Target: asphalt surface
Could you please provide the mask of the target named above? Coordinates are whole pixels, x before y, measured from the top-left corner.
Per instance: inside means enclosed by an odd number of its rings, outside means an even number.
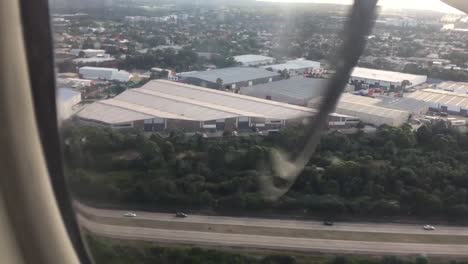
[[[79,223],[85,228],[94,233],[104,236],[113,238],[183,244],[258,249],[281,250],[309,252],[344,253],[413,255],[446,256],[468,257],[468,244],[433,244],[377,242],[344,240],[303,238],[240,234],[192,231],[184,230],[174,230],[139,227],[131,224],[132,219],[152,220],[157,221],[180,222],[204,224],[218,224],[259,227],[293,228],[304,229],[383,233],[402,234],[418,234],[433,235],[435,239],[440,235],[468,236],[468,227],[436,226],[436,231],[425,231],[418,225],[363,223],[337,223],[333,226],[324,226],[322,222],[235,217],[191,215],[185,218],[177,218],[174,214],[142,212],[136,211],[137,217],[131,218],[122,216],[126,211],[90,208],[76,203]],[[106,219],[119,219],[126,218],[129,222],[128,226],[114,225],[103,222],[87,219],[89,215]]]

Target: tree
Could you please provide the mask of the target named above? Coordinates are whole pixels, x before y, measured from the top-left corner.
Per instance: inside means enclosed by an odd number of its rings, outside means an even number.
[[[403,80],[401,84],[401,89],[404,90],[407,88],[405,87],[412,85],[412,83],[408,80]]]
[[[281,70],[283,71],[278,71],[282,79],[289,79],[290,77],[289,71],[286,69]]]
[[[297,263],[296,259],[292,256],[278,255],[271,255],[271,256],[264,257],[260,263],[261,264],[295,264]]]
[[[216,80],[217,88],[221,90],[223,87],[223,80],[221,78],[217,78]]]

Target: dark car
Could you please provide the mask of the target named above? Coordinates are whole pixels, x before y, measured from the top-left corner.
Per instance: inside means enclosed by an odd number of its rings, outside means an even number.
[[[323,224],[327,226],[333,226],[334,224],[334,222],[332,221],[324,221]]]

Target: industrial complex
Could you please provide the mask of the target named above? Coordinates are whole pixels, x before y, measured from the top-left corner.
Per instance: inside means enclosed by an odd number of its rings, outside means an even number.
[[[117,128],[127,128],[132,127],[142,129],[146,131],[162,131],[166,129],[182,129],[187,132],[200,131],[249,130],[253,129],[268,130],[276,130],[282,127],[298,123],[315,114],[315,110],[308,108],[227,92],[204,88],[186,84],[162,80],[153,80],[140,88],[128,90],[114,98],[97,102],[90,105],[77,114],[78,118],[84,123],[95,124]],[[337,126],[345,126],[347,120],[355,120],[355,118],[346,115],[334,114],[330,116],[330,124]]]

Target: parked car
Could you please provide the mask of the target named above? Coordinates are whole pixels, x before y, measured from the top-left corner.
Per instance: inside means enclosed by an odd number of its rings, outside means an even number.
[[[327,226],[333,226],[334,224],[334,222],[332,221],[326,220],[328,221],[324,221],[323,224]]]
[[[136,213],[132,212],[127,212],[122,215],[125,217],[136,217],[137,216]]]

